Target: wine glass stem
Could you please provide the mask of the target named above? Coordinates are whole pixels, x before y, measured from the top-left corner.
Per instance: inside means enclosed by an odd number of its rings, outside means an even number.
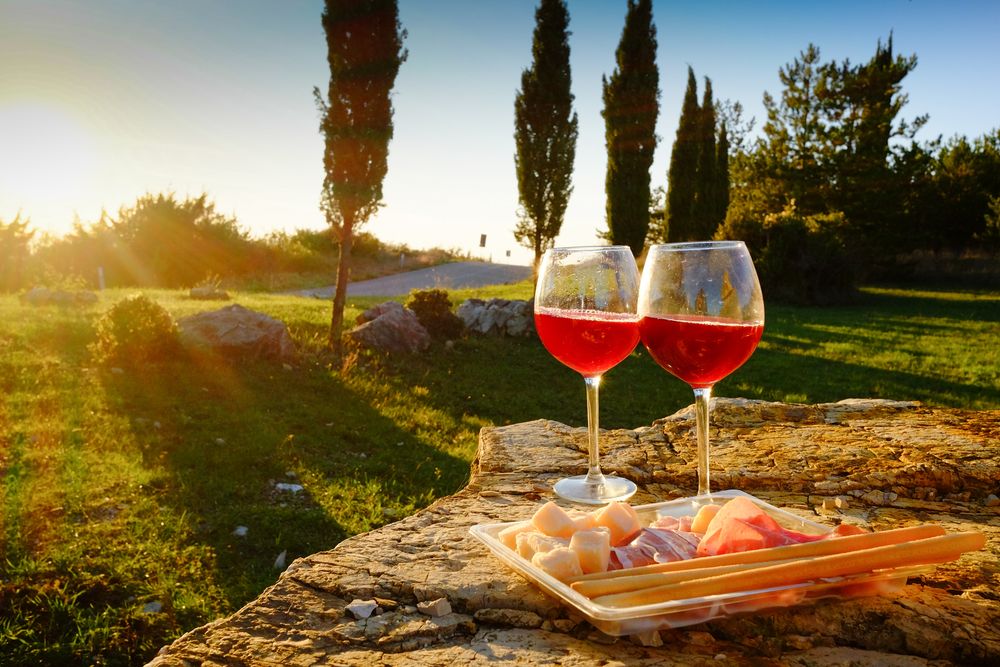
[[[697,441],[698,467],[698,495],[706,495],[710,493],[709,454],[709,427],[710,409],[711,387],[694,389],[695,398]]]
[[[603,484],[603,475],[599,463],[598,435],[599,431],[599,411],[598,392],[601,376],[585,376],[587,400],[589,448],[589,466],[586,480],[587,484]]]

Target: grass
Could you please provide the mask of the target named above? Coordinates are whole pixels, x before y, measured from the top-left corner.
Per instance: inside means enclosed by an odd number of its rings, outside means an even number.
[[[99,313],[130,292],[108,290],[93,309],[34,308],[0,295],[0,626],[0,665],[140,665],[182,632],[237,610],[277,579],[276,559],[284,552],[287,563],[399,518],[465,485],[480,427],[544,418],[584,426],[584,386],[579,376],[556,362],[536,339],[462,339],[449,348],[438,342],[423,355],[351,355],[340,362],[325,352],[330,302],[254,293],[236,293],[238,303],[285,320],[303,357],[295,369],[266,363],[234,368],[209,359],[168,364],[140,373],[118,373],[95,364],[87,351]],[[1000,294],[991,292],[870,288],[855,306],[823,309],[768,308],[765,336],[751,361],[716,387],[715,395],[814,403],[857,397],[913,399],[937,406],[1000,410]],[[690,388],[660,370],[641,347],[604,378],[601,406],[602,428],[646,425],[691,403]],[[217,306],[189,300],[178,291],[145,291],[177,317]],[[452,292],[455,304],[469,297],[529,298],[531,285]],[[347,321],[382,298],[349,298]],[[302,491],[281,490],[277,484],[301,484]]]

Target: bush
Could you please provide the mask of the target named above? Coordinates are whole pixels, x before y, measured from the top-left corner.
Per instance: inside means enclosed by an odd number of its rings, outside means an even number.
[[[409,301],[404,305],[416,314],[419,321],[433,338],[448,340],[456,338],[461,335],[464,328],[464,321],[451,311],[451,303],[447,291],[442,289],[412,290]]]
[[[751,215],[733,215],[733,210],[713,237],[718,240],[728,239],[745,241],[751,253],[766,301],[800,306],[811,305],[827,305],[849,302],[855,298],[859,276],[859,264],[845,246],[841,239],[845,224],[843,213],[824,214],[801,217],[797,214],[794,201],[780,213],[766,215],[762,222]]]
[[[136,294],[116,302],[96,323],[97,340],[91,349],[99,363],[120,368],[136,368],[165,361],[178,356],[180,349],[179,335],[175,323],[167,311],[161,305],[141,294]]]

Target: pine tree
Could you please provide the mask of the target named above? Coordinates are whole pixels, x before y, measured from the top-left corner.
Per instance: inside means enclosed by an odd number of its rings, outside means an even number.
[[[642,253],[649,225],[650,171],[657,142],[655,126],[659,110],[658,68],[655,61],[657,44],[655,26],[652,20],[652,0],[629,0],[625,24],[616,54],[616,68],[610,79],[602,78],[607,151],[608,161],[606,180],[606,211],[610,242],[616,245],[628,245],[636,256]]]
[[[322,23],[326,34],[331,75],[327,101],[316,88],[314,93],[321,116],[320,130],[325,136],[324,168],[325,174],[320,206],[340,243],[340,258],[329,338],[330,346],[339,352],[340,338],[354,229],[364,224],[382,204],[382,184],[387,171],[388,145],[393,135],[391,92],[400,66],[408,56],[401,44],[406,35],[399,22],[397,0],[326,0]]]
[[[698,232],[694,217],[697,186],[697,176],[700,148],[699,143],[700,111],[697,99],[697,85],[693,70],[688,67],[688,82],[675,141],[673,146],[668,173],[668,186],[665,219],[668,241],[673,242],[694,240],[698,238]]]
[[[552,247],[561,227],[569,197],[572,191],[571,181],[578,130],[577,114],[572,112],[569,34],[569,14],[564,0],[542,0],[535,14],[536,22],[533,43],[533,65],[522,73],[521,89],[515,96],[515,140],[517,149],[515,160],[519,192],[519,222],[513,233],[517,242],[534,251],[536,265],[546,249]]]
[[[717,200],[719,196],[716,171],[717,166],[715,114],[711,82],[706,76],[703,101],[698,118],[699,142],[699,154],[696,192],[694,206],[694,216],[696,236],[697,240],[706,240],[711,238],[721,221],[717,219]]]

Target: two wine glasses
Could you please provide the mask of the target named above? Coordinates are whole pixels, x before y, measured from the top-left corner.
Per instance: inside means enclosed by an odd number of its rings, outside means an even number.
[[[631,251],[627,246],[557,248],[547,251],[541,260],[535,295],[535,324],[544,346],[558,360],[584,376],[587,399],[589,464],[587,474],[560,480],[553,488],[560,497],[581,503],[602,504],[627,498],[637,490],[635,484],[624,478],[602,475],[598,451],[598,398],[601,375],[627,357],[641,339],[658,365],[693,387],[695,396],[699,495],[709,494],[709,404],[712,386],[741,366],[753,353],[762,335],[764,322],[764,307],[759,281],[745,244],[736,240],[655,245],[648,252],[641,278]]]

